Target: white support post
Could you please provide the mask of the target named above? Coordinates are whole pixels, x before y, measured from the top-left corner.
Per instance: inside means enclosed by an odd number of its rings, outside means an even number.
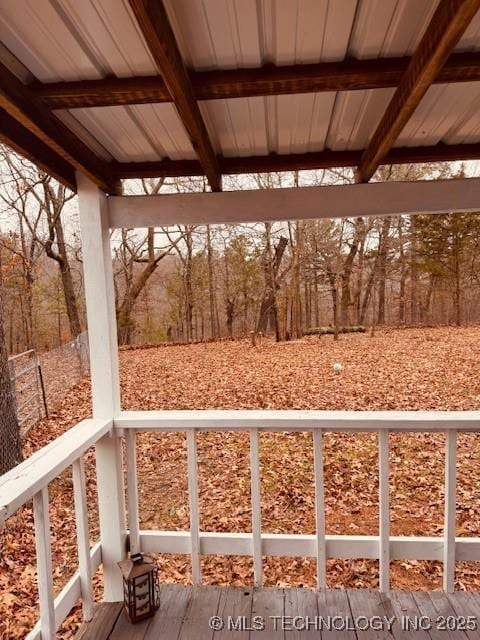
[[[454,430],[450,430],[446,433],[445,450],[445,512],[444,535],[443,588],[445,592],[450,593],[454,591],[455,577],[455,548],[456,526],[456,460],[457,432]]]
[[[254,575],[254,583],[256,587],[261,587],[263,582],[261,524],[261,500],[260,477],[259,454],[259,438],[258,429],[255,428],[250,430],[250,456],[251,478],[251,497],[252,519],[252,539],[253,553]]]
[[[37,571],[38,589],[40,605],[40,624],[42,640],[54,640],[56,633],[53,588],[53,576],[50,537],[49,505],[48,498],[48,488],[47,486],[33,496],[33,510],[34,516]]]
[[[140,552],[139,530],[139,515],[138,494],[137,471],[136,448],[136,433],[133,429],[126,432],[125,442],[126,450],[127,480],[128,516],[128,522],[130,534],[130,553],[136,553]]]
[[[90,361],[94,418],[114,418],[120,411],[120,401],[117,338],[109,225],[106,197],[90,180],[81,174],[77,174],[85,289],[89,337]],[[96,444],[96,462],[100,528],[104,577],[104,601],[123,601],[123,588],[121,574],[117,564],[126,554],[125,508],[121,442],[119,437],[107,435]]]
[[[192,580],[194,585],[201,585],[200,543],[199,526],[198,484],[197,447],[196,433],[194,429],[187,432],[187,450],[188,484],[190,519],[191,560],[192,570]]]
[[[323,432],[319,429],[315,429],[313,433],[314,457],[315,495],[316,538],[317,554],[317,586],[318,590],[326,588],[326,553],[325,530],[325,513],[324,490],[323,440]]]
[[[84,460],[82,456],[73,463],[72,470],[76,524],[79,568],[81,591],[83,615],[83,620],[87,622],[93,619],[94,603],[92,584],[92,574],[90,552],[90,545],[87,502],[85,477]]]
[[[379,561],[379,590],[382,592],[388,591],[390,584],[390,525],[389,502],[389,433],[387,429],[381,429],[378,433],[379,459]]]

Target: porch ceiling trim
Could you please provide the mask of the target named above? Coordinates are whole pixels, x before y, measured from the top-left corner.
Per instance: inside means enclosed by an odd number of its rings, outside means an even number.
[[[152,196],[113,196],[108,199],[110,228],[156,227],[180,224],[220,224],[307,219],[409,214],[478,211],[480,199],[480,178],[410,182],[395,182],[281,189],[206,193],[167,194]]]

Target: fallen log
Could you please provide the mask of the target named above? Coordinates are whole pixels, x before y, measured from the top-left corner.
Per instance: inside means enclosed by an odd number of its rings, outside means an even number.
[[[323,327],[316,327],[308,329],[304,331],[304,335],[320,335],[318,336],[327,335],[335,335],[335,328],[331,326],[325,326]],[[367,329],[363,326],[356,326],[338,327],[338,333],[365,333]]]

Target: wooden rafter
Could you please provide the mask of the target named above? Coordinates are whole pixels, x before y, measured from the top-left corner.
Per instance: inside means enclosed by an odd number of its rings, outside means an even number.
[[[324,150],[324,151],[299,154],[273,154],[262,156],[236,157],[232,158],[218,157],[218,161],[222,174],[263,173],[279,171],[308,170],[342,167],[356,167],[361,159],[363,151],[338,151]],[[447,145],[441,143],[432,146],[392,148],[382,162],[386,164],[402,164],[430,162],[443,162],[459,160],[473,160],[480,159],[480,144]],[[202,165],[197,160],[171,160],[167,159],[156,162],[143,162],[111,163],[112,172],[117,179],[192,176],[203,175]]]
[[[207,130],[198,106],[193,89],[172,29],[167,16],[162,0],[128,0],[152,55],[157,65],[182,121],[213,191],[221,191],[221,175],[215,153],[208,135]]]
[[[13,150],[35,163],[41,169],[75,191],[76,187],[75,172],[72,166],[63,158],[47,145],[39,139],[2,109],[0,109],[0,141],[12,148]]]
[[[367,147],[364,152],[356,174],[357,182],[368,182],[393,145],[423,97],[438,75],[447,59],[480,7],[480,0],[441,0],[419,44],[412,57],[397,89]]]
[[[272,65],[248,69],[201,71],[189,71],[190,80],[196,100],[210,100],[287,94],[361,90],[397,87],[412,58],[401,58],[363,60],[349,59],[345,61],[277,67]],[[111,78],[42,84],[36,83],[31,85],[32,91],[51,109],[66,109],[171,102],[172,98],[161,76]],[[480,52],[453,54],[434,79],[434,83],[454,83],[480,80]]]
[[[30,89],[25,85],[9,70],[4,65],[0,64],[0,107],[13,119],[45,145],[54,151],[56,155],[62,157],[66,162],[87,175],[100,187],[108,192],[114,192],[116,185],[112,179],[108,165],[101,160],[66,126],[56,117],[48,111],[37,97],[33,95]],[[41,160],[41,156],[37,160]]]

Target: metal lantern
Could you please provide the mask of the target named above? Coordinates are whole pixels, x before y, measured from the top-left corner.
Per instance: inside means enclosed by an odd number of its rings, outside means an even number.
[[[159,605],[159,594],[158,569],[152,557],[138,553],[131,555],[129,559],[123,561],[117,564],[121,570],[123,576],[124,596],[124,605],[125,611],[132,623],[135,623],[149,617],[153,616]]]

